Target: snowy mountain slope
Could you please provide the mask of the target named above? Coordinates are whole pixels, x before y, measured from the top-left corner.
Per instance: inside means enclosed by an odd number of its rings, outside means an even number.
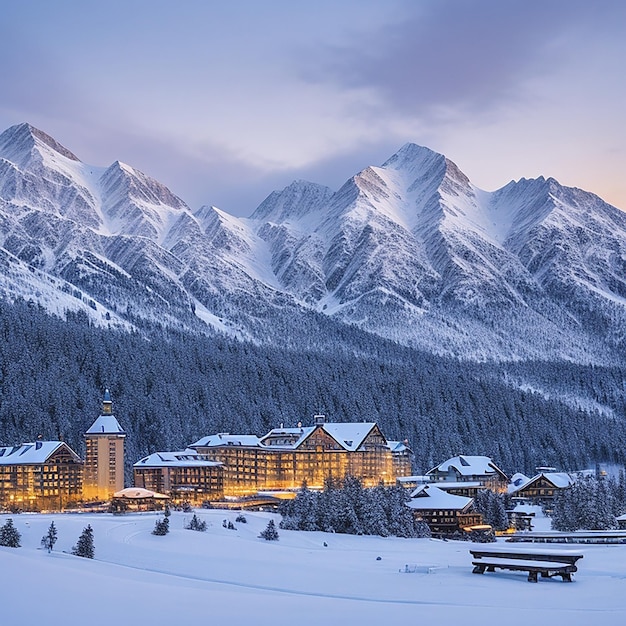
[[[7,258],[23,263],[53,279],[66,281],[102,308],[135,324],[150,321],[203,332],[205,322],[217,329],[261,341],[275,342],[304,335],[311,324],[323,327],[319,314],[337,323],[357,325],[369,332],[438,353],[482,360],[556,357],[588,362],[611,359],[611,350],[623,346],[626,317],[626,215],[591,193],[562,186],[552,179],[520,180],[491,193],[478,189],[447,157],[415,144],[406,144],[380,167],[369,166],[346,182],[338,191],[301,180],[273,193],[246,219],[236,218],[215,207],[203,206],[195,212],[159,182],[118,161],[107,168],[88,166],[51,137],[26,123],[0,134],[0,244]],[[3,293],[27,293],[23,275],[16,289],[17,273],[2,273]],[[30,297],[42,290],[33,283]]]

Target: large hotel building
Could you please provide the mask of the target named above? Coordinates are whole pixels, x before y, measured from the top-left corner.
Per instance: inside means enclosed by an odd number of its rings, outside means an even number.
[[[406,442],[387,441],[376,423],[331,423],[318,414],[313,425],[274,429],[262,437],[221,433],[204,437],[180,452],[155,452],[133,464],[134,486],[169,496],[175,502],[187,501],[196,504],[271,492],[293,492],[306,483],[309,488],[321,489],[329,478],[339,482],[347,475],[356,476],[366,486],[395,484],[397,477],[411,475],[411,453]],[[104,397],[102,413],[85,433],[86,457],[85,462],[63,441],[38,441],[17,446],[0,448],[0,508],[29,511],[42,510],[60,510],[81,502],[109,501],[124,488],[124,431],[112,412],[112,402],[107,389]]]

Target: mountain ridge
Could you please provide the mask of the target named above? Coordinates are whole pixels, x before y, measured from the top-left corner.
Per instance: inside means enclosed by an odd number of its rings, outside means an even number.
[[[300,179],[271,194],[246,218],[237,218],[216,207],[204,206],[194,211],[164,185],[119,160],[106,168],[87,165],[49,135],[23,123],[0,134],[0,243],[11,266],[23,264],[74,286],[91,304],[69,297],[67,307],[81,306],[94,322],[106,326],[113,318],[123,325],[160,324],[202,333],[223,332],[258,342],[280,343],[287,334],[296,344],[307,341],[304,328],[324,326],[323,318],[431,352],[478,360],[511,360],[546,357],[584,362],[612,360],[626,340],[622,329],[626,320],[626,214],[589,192],[562,186],[553,178],[521,179],[490,193],[476,187],[452,160],[425,147],[408,142],[380,166],[367,166],[336,190]],[[36,295],[40,288],[15,282],[18,271],[5,273],[0,289],[6,298],[28,295],[45,303],[55,298]]]

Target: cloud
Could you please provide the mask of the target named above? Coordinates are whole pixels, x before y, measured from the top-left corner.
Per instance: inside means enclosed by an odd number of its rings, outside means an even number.
[[[624,8],[617,2],[592,3],[575,0],[546,2],[534,0],[513,3],[500,0],[438,0],[434,2],[407,3],[407,13],[402,21],[354,38],[345,45],[328,47],[315,53],[315,58],[306,64],[302,76],[312,82],[331,82],[349,89],[371,89],[380,98],[381,106],[390,107],[399,113],[430,118],[444,118],[448,115],[487,114],[508,100],[520,97],[521,84],[532,77],[554,73],[563,59],[562,39],[571,37],[576,28],[586,28],[593,37],[603,37],[603,31],[593,32],[594,27],[613,25],[613,13],[624,14]],[[580,42],[567,41],[568,45],[586,46],[583,38]]]

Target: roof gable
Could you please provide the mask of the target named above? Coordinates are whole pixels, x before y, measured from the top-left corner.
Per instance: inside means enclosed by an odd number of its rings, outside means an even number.
[[[60,454],[64,456],[68,456],[76,462],[80,462],[80,458],[65,442],[59,441],[38,441],[31,443],[25,443],[19,446],[0,447],[0,465],[33,465],[44,464],[51,458]]]
[[[460,475],[465,476],[484,476],[486,477],[499,476],[506,479],[506,474],[496,466],[492,459],[486,456],[464,455],[459,455],[449,459],[427,472],[428,475],[443,473],[448,473],[453,470]]]
[[[120,425],[115,416],[108,414],[103,414],[97,418],[90,428],[86,431],[86,435],[104,435],[108,434],[125,435],[125,432]]]
[[[450,494],[434,485],[427,484],[419,486],[411,495],[411,500],[405,505],[415,510],[425,510],[440,509],[464,511],[472,504],[473,500],[472,498]]]

